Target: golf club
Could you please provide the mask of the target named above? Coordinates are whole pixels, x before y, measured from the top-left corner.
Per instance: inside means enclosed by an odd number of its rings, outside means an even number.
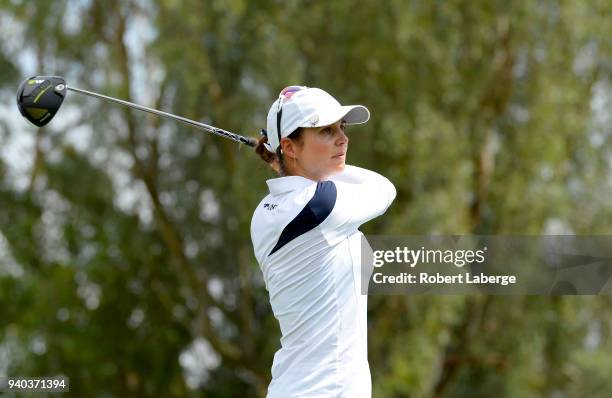
[[[129,102],[97,93],[73,87],[67,86],[64,78],[56,76],[34,76],[23,82],[19,88],[17,95],[17,104],[21,113],[25,118],[38,127],[42,127],[51,121],[57,112],[66,96],[67,90],[116,103],[153,114],[179,121],[204,131],[236,141],[253,147],[257,145],[257,139],[243,136],[212,126],[176,115]]]

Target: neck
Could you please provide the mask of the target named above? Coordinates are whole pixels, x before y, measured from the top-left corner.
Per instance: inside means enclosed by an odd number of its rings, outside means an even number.
[[[323,181],[328,177],[325,175],[321,175],[313,174],[309,172],[300,165],[299,161],[295,162],[293,160],[289,160],[285,157],[285,176],[299,176],[315,181]]]

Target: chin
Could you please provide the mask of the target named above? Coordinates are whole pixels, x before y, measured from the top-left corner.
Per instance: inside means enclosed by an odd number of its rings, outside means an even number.
[[[343,160],[342,162],[335,165],[333,167],[334,172],[340,172],[344,170],[345,166],[345,162]]]

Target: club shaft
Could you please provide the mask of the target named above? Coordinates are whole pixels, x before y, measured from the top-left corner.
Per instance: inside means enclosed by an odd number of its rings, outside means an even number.
[[[127,101],[74,87],[66,86],[67,90],[73,91],[79,93],[127,106],[136,109],[160,116],[175,120],[197,128],[204,131],[220,136],[254,147],[257,143],[256,139],[239,135],[222,129],[199,122],[183,117],[137,104]]]

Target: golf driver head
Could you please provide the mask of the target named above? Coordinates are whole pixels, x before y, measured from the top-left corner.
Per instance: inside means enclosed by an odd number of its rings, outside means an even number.
[[[19,88],[17,95],[17,105],[22,115],[28,120],[36,126],[41,127],[50,122],[60,107],[65,97],[67,89],[64,78],[55,76],[35,76],[23,82]]]

